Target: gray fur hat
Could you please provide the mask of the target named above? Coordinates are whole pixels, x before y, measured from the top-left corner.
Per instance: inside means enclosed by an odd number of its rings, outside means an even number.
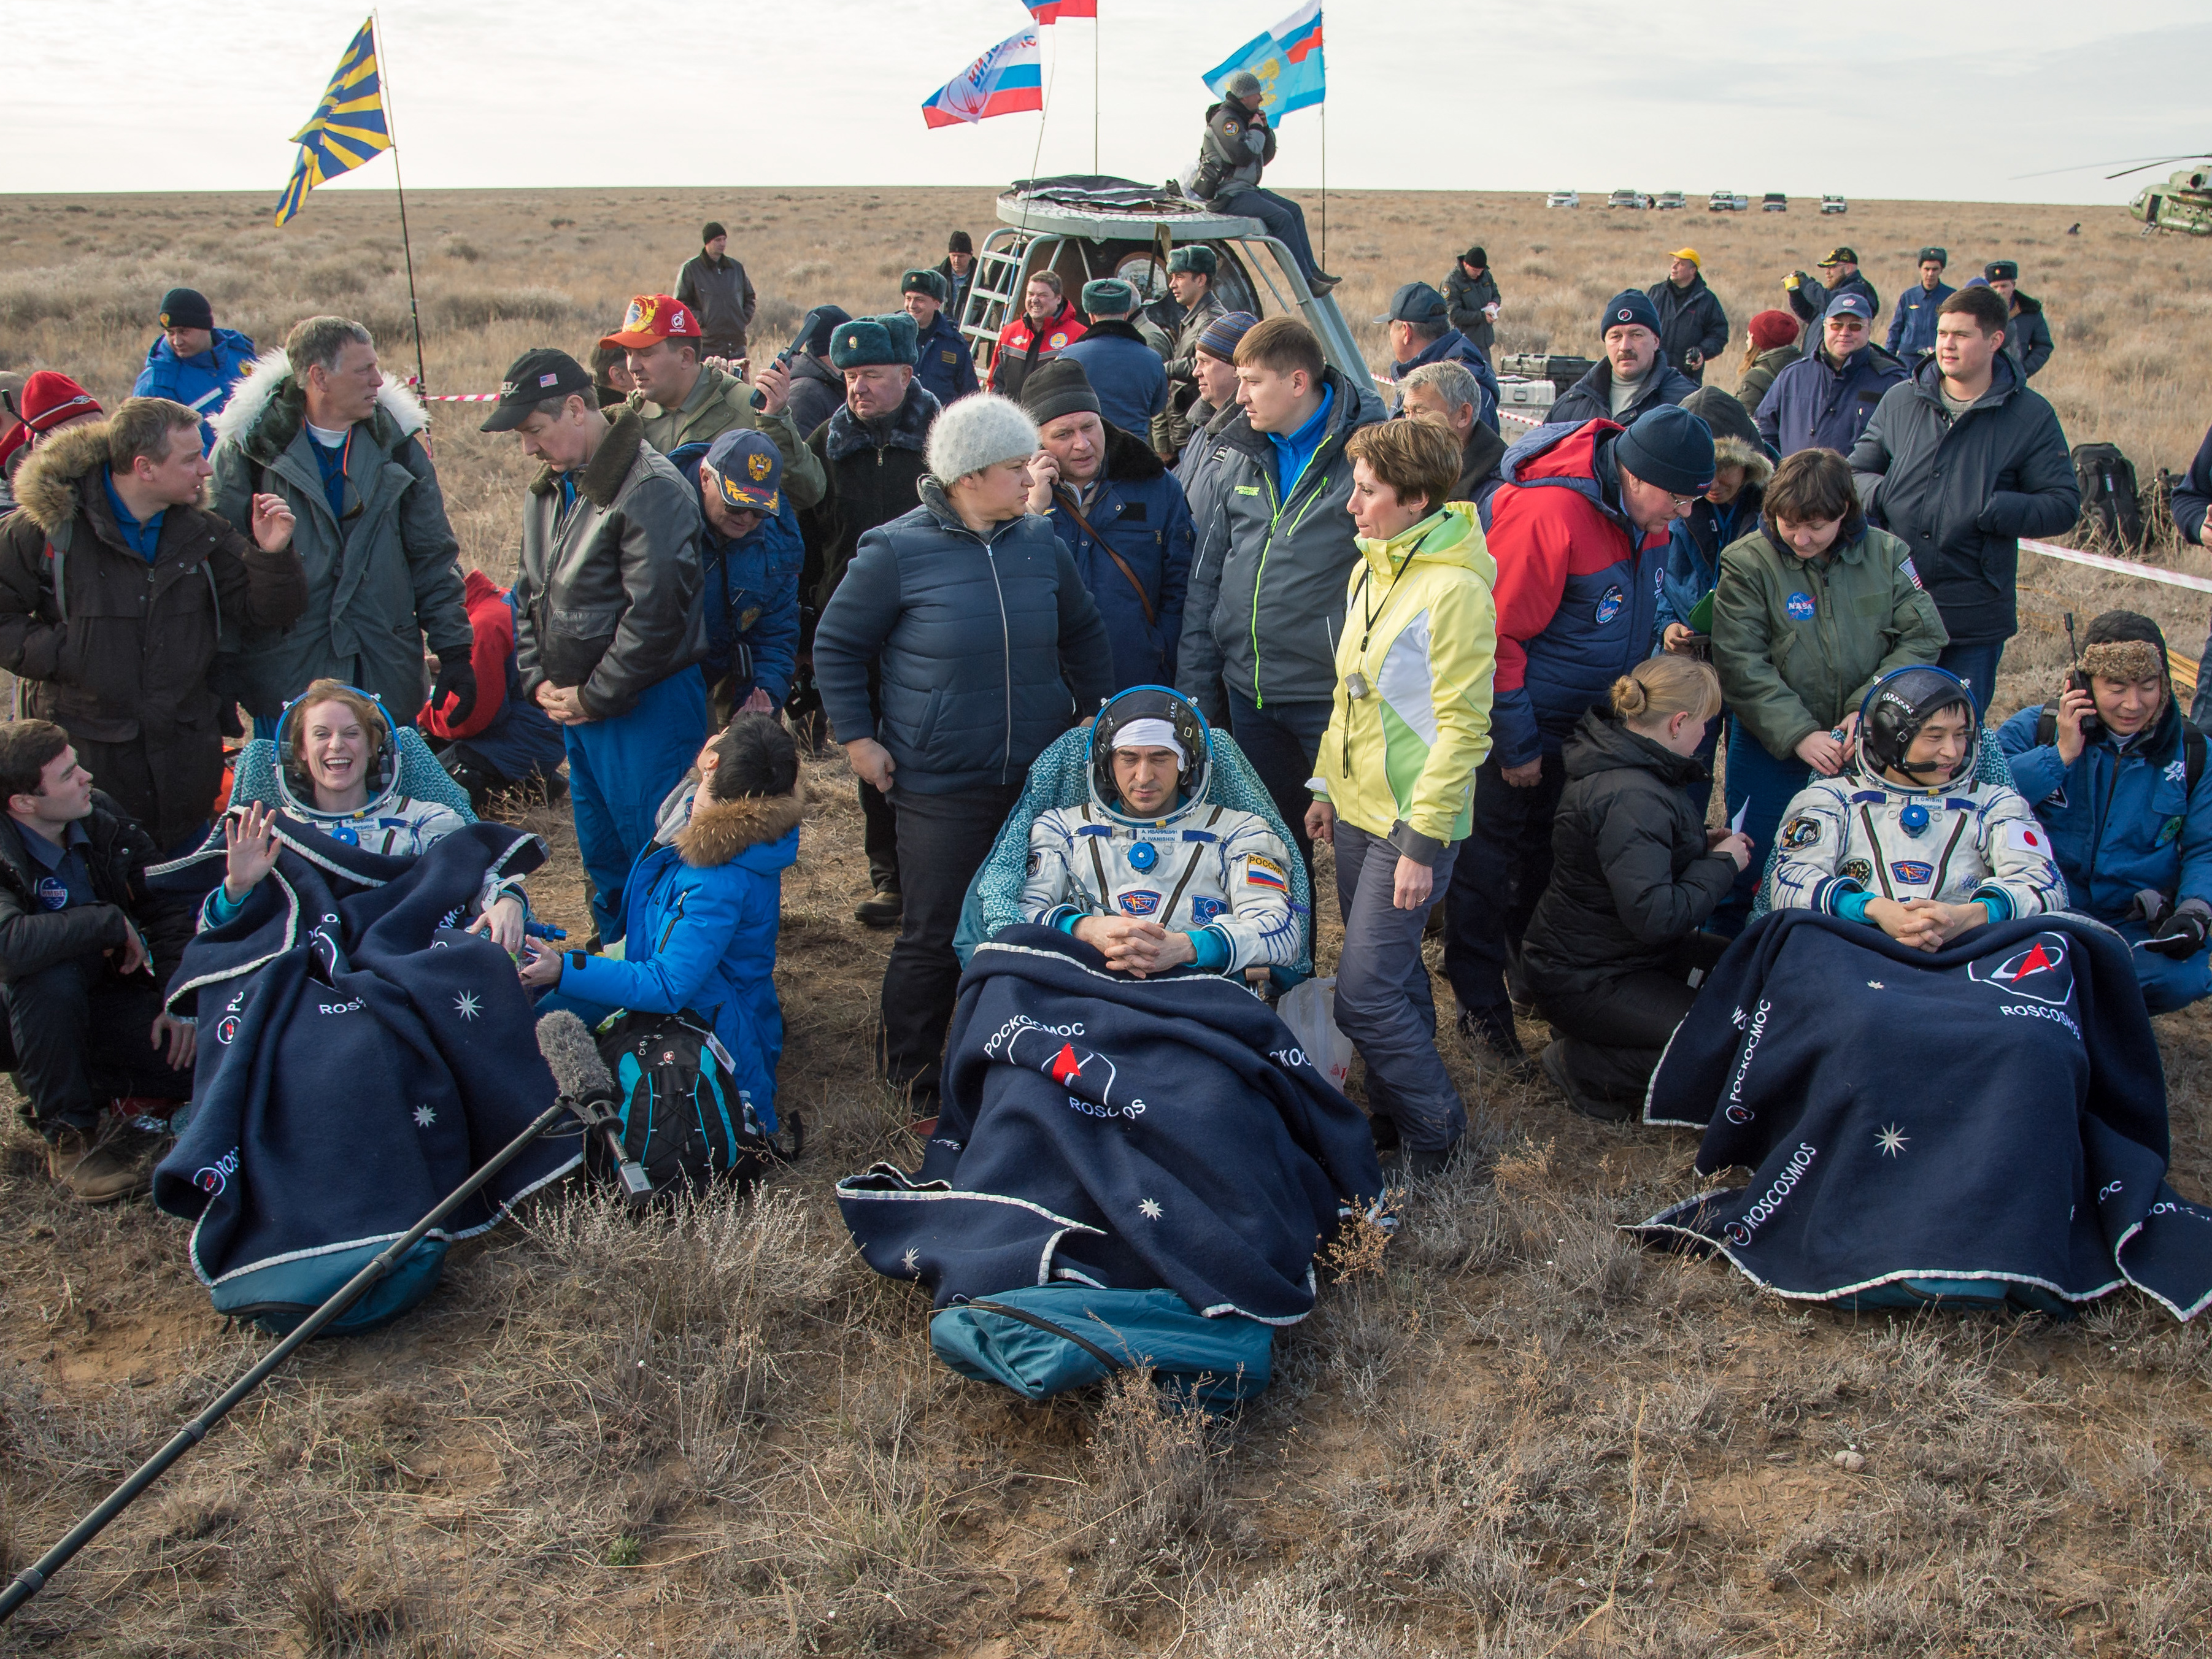
[[[1033,455],[1040,447],[1036,426],[1018,404],[998,394],[981,393],[957,399],[940,411],[928,434],[926,459],[930,474],[944,485],[1012,458]]]

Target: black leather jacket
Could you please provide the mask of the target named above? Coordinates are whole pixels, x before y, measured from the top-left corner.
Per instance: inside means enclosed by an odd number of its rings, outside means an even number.
[[[644,690],[703,659],[708,651],[700,542],[702,519],[696,489],[644,441],[641,422],[633,412],[621,415],[578,477],[574,501],[563,517],[560,480],[549,468],[532,483],[525,506],[520,569],[515,585],[517,661],[526,695],[544,684],[577,688],[585,712],[596,720],[629,714]]]

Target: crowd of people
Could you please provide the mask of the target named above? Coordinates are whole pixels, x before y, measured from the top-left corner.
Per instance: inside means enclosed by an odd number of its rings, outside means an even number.
[[[965,232],[867,315],[818,305],[772,360],[747,351],[758,295],[713,222],[666,294],[641,294],[591,352],[540,346],[516,359],[483,425],[532,463],[511,587],[461,567],[418,400],[384,371],[366,327],[316,315],[264,353],[190,289],[168,292],[134,394],[111,412],[54,369],[0,384],[8,515],[0,520],[0,663],[21,682],[16,719],[0,728],[0,991],[13,1069],[62,1183],[92,1201],[143,1188],[146,1164],[114,1125],[161,1117],[191,1094],[196,1030],[170,984],[187,940],[236,918],[290,834],[410,858],[518,788],[568,801],[589,888],[592,936],[562,951],[532,936],[524,883],[489,879],[468,914],[534,994],[587,1009],[691,1009],[775,1070],[775,882],[797,853],[801,748],[815,736],[842,746],[862,808],[870,888],[855,916],[896,933],[883,980],[877,1063],[922,1125],[939,1116],[970,890],[1045,752],[1071,730],[1090,733],[1089,793],[1034,818],[1024,916],[1093,951],[1107,973],[1227,975],[1270,994],[1312,955],[1315,917],[1298,909],[1317,842],[1332,847],[1342,927],[1334,1015],[1362,1057],[1374,1140],[1422,1174],[1449,1162],[1465,1132],[1422,945],[1437,931],[1459,1027],[1492,1064],[1525,1067],[1516,1016],[1550,1023],[1540,1067],[1577,1111],[1626,1119],[1701,980],[1757,909],[1813,908],[1932,951],[1979,924],[2072,908],[2130,937],[2149,1007],[2179,1008],[2212,987],[2212,793],[2155,624],[2124,611],[2096,618],[2067,683],[1985,732],[2014,605],[2018,540],[2067,529],[2081,504],[2058,417],[2028,383],[2052,353],[2048,322],[2008,259],[1954,290],[1936,246],[1889,318],[1848,246],[1748,320],[1735,391],[1711,383],[1735,337],[1692,247],[1593,319],[1601,359],[1530,430],[1502,432],[1493,351],[1504,301],[1481,245],[1391,295],[1379,378],[1332,362],[1304,322],[1227,309],[1214,247],[1176,246],[1160,295],[1039,265],[994,339],[958,326],[978,266]],[[1323,295],[1295,207],[1258,189],[1276,137],[1235,80],[1206,118],[1204,196],[1265,219]],[[197,907],[166,900],[149,870],[218,847],[227,878]],[[2211,546],[2212,434],[2173,502],[2181,533]],[[246,738],[265,744],[276,782],[253,800],[230,777]],[[1269,812],[1208,805],[1208,779],[1234,774]],[[412,765],[432,753],[458,795],[424,794]]]

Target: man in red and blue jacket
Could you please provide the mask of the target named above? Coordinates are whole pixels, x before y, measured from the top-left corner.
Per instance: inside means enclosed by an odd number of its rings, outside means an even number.
[[[1521,1058],[1504,975],[1550,874],[1552,819],[1565,781],[1562,744],[1586,710],[1606,697],[1613,681],[1649,653],[1672,521],[1686,514],[1715,474],[1712,434],[1701,419],[1674,405],[1659,405],[1626,429],[1604,418],[1540,427],[1513,446],[1500,464],[1501,482],[1480,505],[1489,550],[1496,562],[1497,651],[1492,702],[1492,750],[1477,772],[1471,832],[1447,894],[1445,963],[1465,1030],[1508,1060]]]

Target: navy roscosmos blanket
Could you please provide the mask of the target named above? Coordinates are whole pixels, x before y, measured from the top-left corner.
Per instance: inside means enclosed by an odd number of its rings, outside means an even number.
[[[471,823],[411,860],[372,855],[289,822],[281,825],[278,863],[232,921],[191,940],[173,984],[171,1005],[198,1016],[193,1114],[155,1175],[155,1200],[167,1212],[196,1219],[191,1255],[218,1310],[284,1326],[301,1316],[432,1209],[555,1100],[556,1085],[536,1046],[531,1001],[500,946],[461,929],[488,872],[527,872],[545,856],[538,838],[499,824]],[[360,1328],[399,1312],[434,1285],[447,1242],[488,1229],[512,1203],[577,1164],[576,1139],[551,1134],[528,1149],[331,1330]],[[188,892],[222,878],[221,848],[165,866],[155,880]]]
[[[1644,1121],[1706,1129],[1696,1166],[1704,1174],[1740,1165],[1755,1171],[1748,1185],[1676,1205],[1638,1228],[1650,1241],[1717,1249],[1754,1280],[1791,1297],[1872,1303],[2002,1297],[2060,1309],[2132,1284],[2186,1320],[2212,1300],[2212,1212],[2179,1199],[2166,1184],[2168,1122],[2161,1064],[2125,943],[2109,927],[2067,913],[1978,928],[1936,955],[1902,946],[1873,927],[1793,908],[1757,921],[1720,962],[1653,1075]]]
[[[1337,1227],[1340,1204],[1367,1208],[1383,1185],[1366,1120],[1303,1054],[1288,1027],[1240,983],[1196,972],[1141,981],[1108,972],[1091,947],[1048,928],[1015,925],[977,948],[963,978],[951,1036],[943,1115],[916,1177],[884,1164],[839,1183],[839,1204],[861,1254],[879,1273],[930,1285],[938,1307],[1061,1279],[1118,1290],[1170,1289],[1197,1311],[1288,1325],[1314,1306],[1313,1255]]]

